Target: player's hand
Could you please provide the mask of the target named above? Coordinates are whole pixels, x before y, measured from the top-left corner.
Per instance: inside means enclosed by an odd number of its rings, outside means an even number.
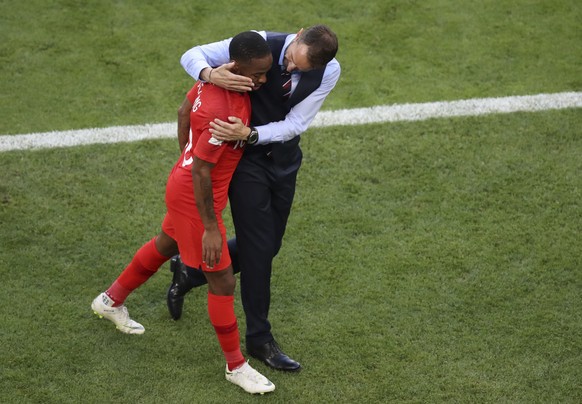
[[[250,78],[232,73],[231,70],[234,66],[236,62],[230,62],[213,69],[210,78],[210,82],[222,88],[232,91],[242,92],[253,91],[253,82]]]
[[[214,121],[210,122],[211,129],[209,130],[213,137],[222,141],[229,141],[246,140],[250,133],[250,128],[245,125],[239,118],[231,116],[228,118],[229,122],[223,121],[219,119],[214,119]]]
[[[218,228],[215,229],[205,230],[203,234],[202,241],[202,257],[203,261],[207,266],[208,268],[212,268],[219,263],[221,257],[222,249],[222,236]]]

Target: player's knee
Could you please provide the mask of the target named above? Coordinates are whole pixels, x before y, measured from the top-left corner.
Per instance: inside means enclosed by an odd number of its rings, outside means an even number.
[[[235,290],[236,284],[236,279],[231,271],[223,273],[205,273],[207,278],[210,292],[216,295],[227,296],[233,295]]]
[[[176,241],[164,232],[163,231],[156,237],[155,244],[157,249],[159,253],[167,257],[170,257],[178,254],[178,247]]]

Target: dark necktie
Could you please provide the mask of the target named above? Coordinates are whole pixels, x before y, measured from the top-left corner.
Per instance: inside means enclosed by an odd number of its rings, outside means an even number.
[[[288,99],[291,93],[291,74],[285,70],[283,70],[281,74],[283,84],[282,87],[283,93],[283,97],[286,101]]]

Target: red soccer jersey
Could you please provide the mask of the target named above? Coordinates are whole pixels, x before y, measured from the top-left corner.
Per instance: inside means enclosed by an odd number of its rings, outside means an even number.
[[[211,174],[214,202],[214,210],[219,213],[226,207],[228,196],[228,187],[235,169],[242,155],[245,143],[244,141],[234,142],[224,142],[218,141],[211,136],[209,123],[217,118],[228,122],[228,116],[234,116],[239,117],[246,126],[249,122],[251,111],[250,99],[248,93],[242,93],[227,91],[217,86],[199,81],[194,86],[188,93],[187,96],[193,106],[190,115],[191,131],[189,141],[176,167],[190,172],[194,155],[198,158],[215,164]],[[192,188],[191,179],[189,184]]]

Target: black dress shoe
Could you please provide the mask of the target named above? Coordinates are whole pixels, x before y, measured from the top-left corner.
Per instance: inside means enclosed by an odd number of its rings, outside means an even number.
[[[300,364],[282,352],[275,340],[271,340],[263,345],[255,346],[247,344],[247,353],[251,356],[261,361],[270,367],[278,370],[294,372],[298,371],[302,368]]]
[[[185,294],[189,292],[193,287],[188,278],[188,273],[186,267],[183,265],[178,256],[176,256],[171,259],[170,265],[170,269],[173,273],[172,283],[169,288],[167,294],[167,304],[170,315],[175,321],[181,318]]]

